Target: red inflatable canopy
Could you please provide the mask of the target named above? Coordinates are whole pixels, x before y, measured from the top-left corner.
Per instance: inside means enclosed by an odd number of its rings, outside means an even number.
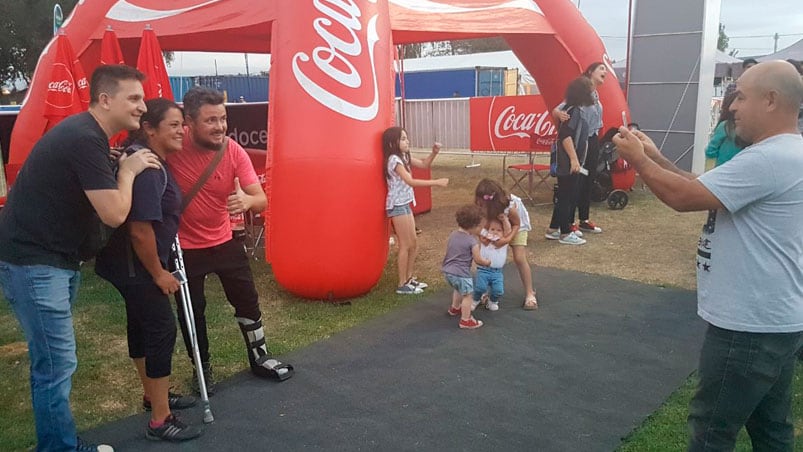
[[[593,61],[610,62],[601,41],[570,0],[172,0],[95,0],[79,3],[62,27],[88,75],[100,62],[102,36],[108,25],[117,33],[125,61],[134,65],[144,26],[151,25],[163,50],[268,53],[272,55],[269,123],[269,151],[266,164],[270,202],[267,252],[277,281],[289,291],[307,298],[343,298],[364,294],[378,281],[387,258],[387,223],[384,213],[385,190],[379,137],[385,127],[392,125],[392,49],[396,44],[494,36],[502,36],[537,81],[547,106],[559,104],[567,83]],[[43,109],[48,74],[40,69],[50,67],[55,54],[52,44],[44,50],[12,135],[8,172],[11,180],[46,127]],[[627,106],[616,80],[610,80],[599,89],[607,126],[618,124]]]

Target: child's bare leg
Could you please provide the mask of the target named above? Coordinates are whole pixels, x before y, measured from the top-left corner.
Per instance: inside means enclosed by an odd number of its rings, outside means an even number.
[[[511,247],[513,251],[513,258],[518,270],[523,287],[525,290],[525,307],[534,307],[538,305],[535,297],[535,291],[533,287],[531,270],[528,261],[527,263],[526,247],[519,245],[512,245]]]
[[[471,310],[473,298],[472,294],[470,293],[463,295],[458,294],[461,298],[460,309],[461,307],[461,320],[469,320],[471,317]]]
[[[408,272],[410,272],[414,263],[416,243],[415,224],[412,214],[396,216],[391,218],[393,226],[396,232],[398,240],[398,257],[397,261],[398,269],[399,287],[405,284],[409,278]]]
[[[460,309],[461,309],[462,305],[462,299],[463,297],[458,290],[453,290],[452,297],[451,306],[453,310]]]

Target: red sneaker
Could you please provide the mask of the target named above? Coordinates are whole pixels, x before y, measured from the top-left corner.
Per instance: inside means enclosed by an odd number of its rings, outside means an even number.
[[[570,230],[570,232],[574,232],[577,237],[582,238],[583,236],[583,231],[582,233],[580,229],[577,224],[572,224]]]
[[[454,308],[450,306],[450,307],[447,312],[451,316],[455,316],[460,315],[462,311],[461,310],[460,308]]]
[[[464,329],[475,329],[481,327],[483,324],[483,322],[472,317],[471,317],[467,320],[462,320],[462,318],[459,322],[459,328]]]
[[[579,225],[579,229],[585,232],[596,233],[602,233],[602,229],[595,224],[594,222],[590,221],[582,221]]]

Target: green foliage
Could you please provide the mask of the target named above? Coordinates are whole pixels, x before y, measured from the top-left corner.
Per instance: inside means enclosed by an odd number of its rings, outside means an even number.
[[[20,78],[30,81],[40,54],[52,37],[53,10],[56,3],[61,5],[65,20],[70,14],[78,0],[2,0],[0,4],[0,84]]]
[[[450,44],[453,54],[468,54],[499,51],[510,50],[510,49],[503,37],[495,37],[491,38],[483,38],[463,40],[456,40],[450,41]]]
[[[724,52],[728,48],[729,44],[729,38],[725,32],[725,26],[720,23],[719,26],[719,34],[717,44],[717,49]]]

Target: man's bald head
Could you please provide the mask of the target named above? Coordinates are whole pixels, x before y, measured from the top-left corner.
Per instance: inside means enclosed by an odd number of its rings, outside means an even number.
[[[749,142],[755,142],[789,128],[796,130],[799,107],[803,99],[803,83],[794,66],[785,61],[778,60],[761,63],[748,69],[737,81],[737,97],[731,107],[736,119],[736,131],[739,136]]]
[[[749,68],[743,75],[748,77],[744,81],[740,78],[736,85],[751,84],[761,94],[765,95],[777,92],[777,100],[781,108],[785,107],[796,115],[803,100],[803,81],[793,65],[783,60],[775,60],[762,63]]]

